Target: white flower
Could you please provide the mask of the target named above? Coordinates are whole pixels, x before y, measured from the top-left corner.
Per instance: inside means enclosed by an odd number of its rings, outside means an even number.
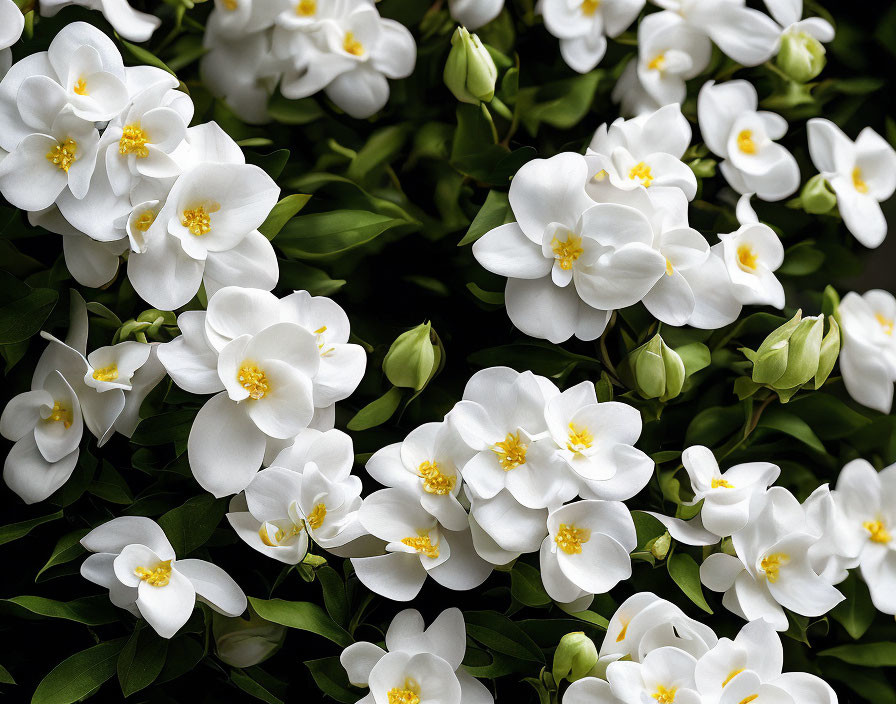
[[[371,477],[384,486],[404,488],[418,496],[421,506],[449,530],[461,531],[469,528],[467,512],[458,499],[462,484],[461,470],[474,453],[460,439],[452,426],[445,422],[424,424],[409,433],[403,442],[389,445],[375,452],[367,462],[366,468]]]
[[[560,39],[560,48],[564,61],[577,72],[586,73],[592,70],[604,56],[607,47],[606,36],[615,37],[625,31],[637,17],[644,5],[646,0],[540,0],[536,10],[544,16],[545,26],[551,34]]]
[[[709,149],[721,158],[720,169],[730,185],[741,194],[754,193],[764,200],[771,201],[781,200],[795,192],[799,185],[800,177],[798,165],[790,152],[775,141],[785,136],[788,126],[786,120],[777,114],[765,111],[757,111],[758,97],[755,88],[745,80],[735,80],[720,84],[710,81],[703,84],[698,97],[698,118],[702,136]]]
[[[781,36],[804,34],[825,43],[832,41],[835,35],[834,29],[828,21],[819,17],[813,17],[802,20],[803,0],[763,0],[773,18],[781,25],[782,31]]]
[[[478,496],[468,483],[463,487],[470,504],[470,528],[475,549],[479,556],[494,565],[507,565],[522,554],[537,551],[547,533],[546,521],[549,509],[531,509],[522,505],[506,490],[500,491],[494,498],[486,499]]]
[[[870,127],[863,129],[854,143],[835,125],[827,119],[810,119],[807,125],[810,156],[815,166],[829,183],[836,194],[839,211],[847,227],[860,243],[869,248],[875,248],[883,242],[887,233],[887,224],[879,203],[890,198],[896,188],[896,151]]]
[[[188,621],[198,597],[218,612],[230,616],[238,616],[246,609],[247,601],[245,594],[231,577],[214,564],[198,559],[176,559],[175,552],[162,529],[149,518],[125,516],[114,519],[94,529],[79,542],[92,553],[80,566],[83,578],[108,589],[112,603],[144,618],[162,638],[171,638]]]
[[[540,564],[543,583],[548,594],[556,601],[563,603],[574,602],[586,595],[606,593],[621,581],[631,576],[630,552],[638,545],[634,523],[628,510],[622,503],[593,500],[582,500],[568,504],[551,512],[547,521],[549,535],[543,541],[540,552]]]
[[[504,0],[449,0],[448,4],[451,16],[456,21],[472,32],[496,18],[504,7]]]
[[[825,614],[844,598],[836,588],[814,571],[808,550],[820,539],[807,520],[804,509],[788,491],[779,486],[768,490],[765,506],[748,525],[731,536],[736,557],[723,553],[712,554],[701,564],[700,573],[702,583],[713,591],[725,592],[722,603],[730,610],[748,620],[765,619],[778,631],[787,630],[788,622],[784,608],[805,616],[819,616]]]
[[[11,51],[8,49],[18,41],[24,28],[24,15],[13,0],[0,0],[0,79],[4,75],[11,65]]]
[[[892,407],[896,374],[896,333],[893,328],[896,323],[896,300],[889,292],[875,289],[860,295],[851,291],[844,297],[839,306],[838,312],[842,333],[842,346],[840,356],[840,369],[847,390],[851,397],[859,403],[884,413],[889,413]]]
[[[509,199],[517,222],[498,227],[487,233],[473,245],[473,255],[487,270],[508,277],[505,294],[508,316],[522,332],[557,343],[574,336],[584,340],[594,340],[605,330],[610,310],[631,305],[641,300],[666,271],[665,259],[653,247],[653,233],[649,221],[633,207],[611,203],[594,204],[584,190],[589,167],[583,156],[572,153],[561,153],[551,158],[530,161],[519,170],[511,182]]]
[[[866,460],[853,460],[842,469],[834,492],[834,498],[843,515],[843,519],[837,527],[838,532],[847,535],[860,546],[858,558],[862,576],[868,587],[875,607],[886,614],[896,614],[896,465],[892,465],[877,473]]]
[[[581,481],[571,482],[559,492],[558,498],[563,501],[573,498],[579,490],[588,498],[623,500],[631,498],[643,489],[653,475],[654,463],[647,455],[633,447],[641,433],[642,423],[640,414],[634,407],[618,402],[598,403],[593,383],[584,381],[548,399],[544,412],[549,433],[559,449],[559,455]]]
[[[370,693],[360,700],[360,704],[390,704],[394,701],[413,701],[424,704],[494,704],[494,700],[488,689],[461,666],[466,649],[466,631],[462,613],[456,607],[443,611],[425,630],[423,618],[417,610],[409,609],[398,613],[392,621],[385,635],[386,650],[370,642],[360,641],[348,646],[339,657],[352,685],[370,688]]]
[[[615,697],[608,682],[595,677],[586,677],[572,683],[565,692],[562,699],[562,704],[621,704],[621,700]]]
[[[599,155],[595,161],[607,174],[615,187],[626,190],[645,188],[670,187],[680,189],[690,201],[696,196],[697,184],[693,171],[680,160],[690,144],[692,134],[691,129],[678,104],[669,104],[653,112],[642,114],[636,118],[627,120],[620,118],[609,125],[604,124],[599,127],[591,141],[586,156]]]
[[[183,335],[159,347],[159,358],[174,381],[188,392],[206,394],[217,393],[200,411],[193,425],[188,445],[191,467],[199,484],[218,497],[240,492],[251,481],[272,444],[278,453],[314,421],[315,409],[325,409],[350,395],[362,378],[366,362],[363,347],[347,343],[349,332],[348,318],[337,303],[299,291],[280,300],[268,292],[229,286],[218,291],[210,300],[207,313],[190,311],[177,319]]]
[[[361,523],[368,533],[386,542],[386,554],[351,559],[358,579],[371,591],[397,601],[411,601],[419,592],[428,574],[441,585],[454,590],[469,590],[481,585],[492,571],[492,565],[479,557],[474,549],[470,531],[456,532],[445,530],[432,515],[423,509],[417,496],[406,489],[388,488],[376,492],[364,499],[359,516]]]
[[[40,5],[41,15],[46,17],[55,15],[61,8],[71,5],[79,5],[90,9],[99,10],[116,31],[127,40],[135,42],[143,42],[148,40],[161,23],[160,19],[152,15],[135,10],[130,5],[128,0],[41,0]]]
[[[687,704],[701,704],[701,699],[697,692],[694,677],[696,662],[694,656],[676,647],[664,646],[648,652],[640,662],[618,661],[610,663],[607,669],[607,678],[614,695],[626,704],[641,704],[653,700],[664,703]]]
[[[833,584],[838,584],[848,578],[848,570],[857,566],[859,554],[868,534],[863,531],[856,531],[849,528],[844,530],[847,518],[840,501],[827,483],[814,490],[803,504],[812,532],[820,535],[819,540],[810,548],[809,553],[813,568],[819,575]]]

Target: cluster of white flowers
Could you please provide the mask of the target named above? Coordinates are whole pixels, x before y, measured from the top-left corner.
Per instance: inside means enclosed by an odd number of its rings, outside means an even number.
[[[145,397],[165,376],[156,354],[157,346],[134,341],[122,342],[86,353],[88,328],[87,309],[81,296],[72,290],[70,328],[65,343],[44,332],[49,344],[39,359],[32,378],[31,390],[11,398],[0,417],[0,434],[15,443],[4,462],[3,481],[28,504],[44,501],[69,479],[78,461],[80,443],[85,425],[102,447],[116,431],[130,438],[139,422],[139,408]]]
[[[0,84],[0,192],[11,204],[28,212],[30,221],[62,236],[66,265],[79,284],[99,288],[115,278],[122,254],[129,250],[127,273],[138,295],[158,309],[171,310],[188,303],[203,283],[209,296],[223,286],[237,284],[271,290],[278,280],[278,267],[271,243],[257,230],[278,200],[279,188],[261,168],[246,164],[242,151],[214,122],[188,128],[194,106],[171,73],[148,66],[124,67],[120,53],[108,37],[92,26],[76,21],[59,32],[46,52],[35,53],[14,64]]]
[[[778,634],[762,620],[746,624],[734,639],[718,638],[711,628],[686,616],[677,606],[648,591],[633,595],[622,604],[610,620],[595,669],[601,676],[588,676],[573,682],[564,695],[562,704],[642,704],[646,702],[685,704],[742,704],[746,702],[773,702],[777,704],[837,704],[837,694],[820,678],[806,672],[783,672],[783,648]]]
[[[405,78],[412,73],[416,59],[416,45],[410,32],[400,23],[381,17],[372,0],[215,0],[215,7],[208,21],[204,42],[208,50],[201,62],[202,79],[212,91],[225,99],[236,113],[249,122],[267,121],[267,101],[277,84],[283,96],[292,99],[306,98],[322,90],[337,107],[356,118],[368,118],[385,106],[390,95],[389,79]]]
[[[896,524],[893,500],[896,495],[896,464],[878,473],[865,460],[856,460],[843,468],[834,491],[826,484],[817,488],[802,504],[784,487],[771,486],[781,473],[775,464],[754,462],[735,466],[722,473],[710,449],[698,445],[685,450],[682,460],[694,493],[693,505],[702,502],[698,516],[688,521],[651,513],[665,525],[674,539],[689,545],[714,545],[730,536],[719,551],[708,556],[700,567],[701,582],[711,590],[724,593],[723,604],[733,612],[750,621],[762,619],[781,632],[789,627],[785,609],[811,618],[824,615],[845,598],[834,586],[847,578],[849,569],[860,566],[876,607],[885,613],[896,614],[893,586],[896,582],[896,542],[890,532]]]

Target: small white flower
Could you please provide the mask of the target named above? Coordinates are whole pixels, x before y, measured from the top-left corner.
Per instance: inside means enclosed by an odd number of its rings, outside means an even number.
[[[127,40],[135,42],[143,42],[148,40],[152,34],[161,24],[161,20],[153,15],[138,11],[131,7],[128,0],[42,0],[40,7],[41,15],[47,17],[55,15],[61,8],[71,5],[78,5],[100,11],[116,31]]]
[[[854,143],[835,125],[827,119],[810,119],[807,126],[810,155],[815,166],[829,183],[836,194],[839,211],[847,227],[860,243],[869,248],[875,248],[883,242],[887,233],[887,224],[879,203],[890,198],[896,188],[896,151],[870,127],[863,129]]]
[[[888,414],[892,407],[896,373],[896,300],[890,292],[876,289],[861,295],[850,291],[839,304],[838,312],[842,333],[842,345],[840,357],[840,370],[847,390],[851,397],[862,405]]]
[[[781,36],[804,34],[825,43],[832,41],[835,35],[834,29],[828,21],[819,17],[813,17],[802,20],[803,8],[803,0],[763,0],[772,17],[781,25],[782,31]]]
[[[94,529],[81,540],[81,544],[92,553],[81,565],[81,574],[85,579],[108,589],[112,603],[144,618],[162,638],[171,638],[189,619],[198,596],[217,612],[233,617],[239,616],[247,607],[247,597],[233,579],[214,564],[198,559],[176,559],[175,552],[161,527],[149,518],[126,516],[114,519]]]
[[[565,692],[562,699],[562,704],[622,704],[621,700],[615,697],[608,682],[596,677],[586,677],[572,683]]]
[[[775,141],[785,136],[788,126],[786,120],[777,114],[765,111],[757,111],[758,97],[755,88],[745,80],[736,80],[718,84],[710,80],[704,84],[698,96],[698,118],[702,136],[709,149],[721,158],[720,169],[730,185],[741,194],[754,193],[764,200],[771,201],[781,200],[795,192],[799,185],[800,177],[798,165],[790,152]]]
[[[610,663],[607,669],[607,678],[614,695],[626,704],[641,704],[653,700],[665,704],[701,704],[701,698],[697,692],[694,677],[696,662],[694,656],[676,647],[664,646],[648,652],[640,662],[618,661]]]
[[[449,10],[453,19],[472,32],[496,18],[504,7],[504,0],[449,0]]]
[[[18,41],[24,28],[24,15],[13,0],[0,0],[0,79],[4,75],[11,65],[11,51],[8,49]]]

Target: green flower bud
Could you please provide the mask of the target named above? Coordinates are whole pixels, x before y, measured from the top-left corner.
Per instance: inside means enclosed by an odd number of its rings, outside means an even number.
[[[817,39],[802,31],[788,31],[781,36],[781,45],[776,61],[779,68],[796,82],[803,83],[812,80],[822,71],[826,62],[824,46]]]
[[[442,351],[434,344],[439,342],[431,323],[427,322],[400,335],[392,344],[383,362],[383,369],[390,382],[396,387],[411,388],[417,391],[421,390],[438,369]]]
[[[671,537],[668,531],[661,536],[652,541],[650,545],[649,550],[653,557],[660,560],[665,559],[671,546]]]
[[[837,205],[837,197],[826,180],[821,174],[817,174],[808,181],[804,186],[801,192],[800,199],[804,211],[809,214],[825,214],[831,211]]]
[[[491,101],[494,96],[498,71],[494,61],[488,51],[475,34],[471,34],[463,27],[458,27],[451,39],[452,46],[444,70],[444,82],[457,99],[463,102],[474,104]]]
[[[574,632],[564,635],[555,651],[552,669],[552,676],[557,684],[565,678],[572,682],[587,676],[598,660],[598,651],[593,641],[582,632]]]
[[[688,165],[698,178],[713,178],[716,174],[717,161],[711,158],[698,158],[689,162]]]
[[[286,627],[266,621],[256,614],[250,607],[248,620],[238,616],[233,618],[214,612],[212,626],[218,657],[230,666],[241,668],[257,665],[270,657],[282,646],[287,631]]]
[[[840,328],[836,320],[833,316],[828,316],[829,330],[822,341],[818,368],[815,375],[814,383],[815,389],[821,388],[831,373],[839,355],[841,344]]]
[[[787,369],[789,354],[789,341],[791,336],[801,322],[801,311],[798,311],[794,318],[778,328],[769,335],[752,356],[753,366],[752,380],[757,383],[771,385],[778,381]]]
[[[680,394],[686,375],[684,364],[680,356],[665,344],[658,333],[648,342],[632,352],[629,361],[636,390],[644,398],[656,398],[664,402],[676,397]]]
[[[789,350],[786,371],[773,385],[776,389],[791,389],[802,385],[814,378],[819,365],[820,353],[824,324],[823,316],[813,316],[803,319],[794,331],[789,340]]]

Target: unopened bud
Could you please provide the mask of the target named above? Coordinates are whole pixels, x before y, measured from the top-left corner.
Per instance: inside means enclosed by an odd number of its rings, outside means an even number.
[[[789,355],[789,339],[802,320],[801,311],[798,311],[794,318],[775,330],[766,338],[752,357],[753,365],[752,381],[761,384],[773,384],[786,372]]]
[[[565,678],[572,682],[587,676],[598,660],[598,651],[593,641],[582,632],[574,632],[564,635],[559,644],[554,655],[552,670],[552,676],[557,684]]]
[[[390,382],[396,387],[411,388],[417,391],[421,390],[438,369],[442,349],[437,348],[438,339],[430,323],[426,322],[400,335],[392,344],[383,362],[383,369]]]
[[[813,79],[822,71],[826,62],[825,49],[819,40],[803,31],[788,31],[781,36],[781,45],[776,61],[778,67],[792,79],[800,83],[804,83]]]
[[[660,560],[665,559],[671,546],[671,537],[668,531],[661,536],[652,541],[650,545],[649,550],[653,557]]]
[[[266,621],[256,614],[250,607],[248,620],[241,617],[228,617],[216,612],[213,615],[212,629],[215,640],[218,657],[227,664],[239,668],[250,667],[259,664],[274,654],[282,645],[287,629],[283,626]]]
[[[444,70],[444,82],[457,99],[465,103],[478,104],[482,101],[489,102],[494,96],[498,72],[494,61],[486,48],[475,34],[470,34],[465,27],[458,27],[451,39],[451,49]]]
[[[806,183],[801,191],[800,200],[802,207],[806,213],[818,215],[830,212],[837,205],[837,196],[832,190],[828,182],[821,174],[817,174]]]
[[[678,396],[681,391],[686,375],[684,364],[680,356],[665,344],[661,336],[658,334],[649,341],[631,353],[630,364],[635,388],[643,398],[656,398],[664,402]]]

